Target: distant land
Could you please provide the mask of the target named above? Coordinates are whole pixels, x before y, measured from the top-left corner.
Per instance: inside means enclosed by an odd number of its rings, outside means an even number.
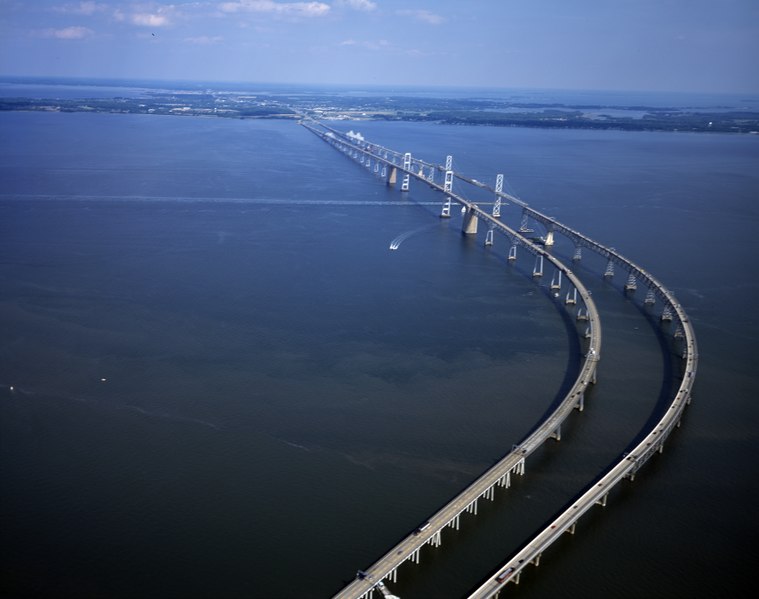
[[[406,95],[402,92],[384,93],[379,90],[363,93],[308,87],[298,90],[294,87],[266,92],[206,88],[198,89],[186,84],[175,89],[140,87],[124,87],[123,97],[113,81],[102,84],[113,89],[114,97],[88,97],[87,92],[98,86],[90,82],[81,83],[81,97],[73,97],[70,82],[65,97],[57,97],[54,90],[59,81],[33,81],[44,93],[12,96],[14,90],[23,91],[28,81],[16,81],[6,85],[0,104],[1,111],[92,112],[238,118],[274,118],[297,119],[307,116],[322,120],[426,121],[448,124],[553,128],[740,133],[759,134],[759,110],[729,106],[692,107],[682,106],[666,106],[518,101],[509,98],[487,97],[466,97],[460,89],[449,97],[439,90],[427,95],[419,91]]]

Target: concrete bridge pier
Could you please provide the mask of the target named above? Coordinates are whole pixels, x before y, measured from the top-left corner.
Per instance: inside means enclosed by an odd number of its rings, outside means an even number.
[[[655,294],[653,290],[649,289],[647,293],[646,297],[644,301],[644,304],[650,306],[654,305],[656,301]]]
[[[544,246],[549,247],[553,246],[555,242],[554,237],[554,233],[553,229],[549,229],[547,232],[544,242]]]
[[[535,265],[533,271],[533,277],[543,277],[543,255],[537,255]]]
[[[517,245],[513,243],[510,247],[508,257],[508,261],[512,262],[516,261],[517,255]]]
[[[581,412],[584,411],[584,393],[581,392],[576,405],[575,404],[575,409]]]
[[[614,275],[614,265],[613,261],[609,258],[604,274],[604,278],[612,278]]]
[[[565,303],[567,305],[577,305],[577,288],[573,286],[572,290],[568,291],[566,296]]]
[[[631,273],[629,276],[627,281],[623,289],[627,292],[633,292],[637,289],[637,284],[635,275]]]
[[[582,258],[582,249],[580,246],[576,246],[574,254],[572,260],[576,262],[581,260]]]
[[[477,233],[478,225],[478,218],[476,212],[472,208],[468,208],[464,216],[462,227],[462,232],[467,235],[474,235]]]
[[[558,291],[561,289],[562,281],[562,272],[560,269],[556,269],[553,274],[550,286],[550,289],[554,291]]]
[[[387,184],[390,186],[394,186],[397,182],[397,168],[396,166],[392,166],[390,170],[389,175],[387,180]]]
[[[492,246],[494,242],[494,227],[491,225],[488,230],[486,234],[486,236],[484,244],[486,246]]]

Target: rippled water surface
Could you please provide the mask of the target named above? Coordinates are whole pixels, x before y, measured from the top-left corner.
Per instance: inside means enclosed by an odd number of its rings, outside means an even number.
[[[441,221],[438,196],[417,184],[406,197],[292,122],[91,114],[4,113],[0,115],[0,371],[3,581],[12,592],[53,596],[325,597],[331,595],[520,440],[572,380],[581,350],[574,323],[546,289],[549,280],[533,282],[527,255],[510,268],[503,238],[491,249],[460,234],[460,215]],[[645,266],[677,295],[694,321],[702,355],[693,404],[663,453],[589,516],[508,593],[522,597],[704,597],[740,587],[755,556],[757,484],[753,476],[757,383],[756,255],[759,138],[743,136],[476,128],[406,123],[351,123],[371,140],[442,163],[449,152],[457,169],[485,182],[505,172],[510,192]],[[445,532],[441,550],[425,549],[420,566],[404,565],[394,591],[404,597],[459,597],[466,593],[630,444],[669,396],[680,366],[654,319],[619,291],[623,281],[603,282],[603,261],[588,254],[575,269],[591,288],[602,315],[604,342],[599,378],[583,413],[572,416],[560,443],[550,443],[527,464],[527,475],[455,532]],[[574,248],[560,241],[553,252],[569,261]],[[503,218],[516,227],[521,215],[507,206]],[[485,204],[490,199],[462,189],[465,196]]]

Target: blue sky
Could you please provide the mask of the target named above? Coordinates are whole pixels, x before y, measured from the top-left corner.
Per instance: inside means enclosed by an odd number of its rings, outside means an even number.
[[[127,0],[0,0],[0,75],[58,76],[361,85],[365,84],[676,91],[759,92],[759,0],[318,0],[314,1],[246,0],[135,2]]]

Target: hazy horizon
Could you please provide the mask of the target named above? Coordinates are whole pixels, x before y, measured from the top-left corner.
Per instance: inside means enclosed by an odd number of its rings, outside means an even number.
[[[296,2],[266,0],[146,2],[41,0],[34,3],[0,0],[0,72],[5,77],[54,77],[295,85],[500,89],[591,90],[628,92],[759,93],[759,75],[753,62],[759,51],[759,4],[750,0],[646,0],[611,2],[599,0],[580,0],[570,3],[553,0],[490,2],[370,0],[343,0]]]

